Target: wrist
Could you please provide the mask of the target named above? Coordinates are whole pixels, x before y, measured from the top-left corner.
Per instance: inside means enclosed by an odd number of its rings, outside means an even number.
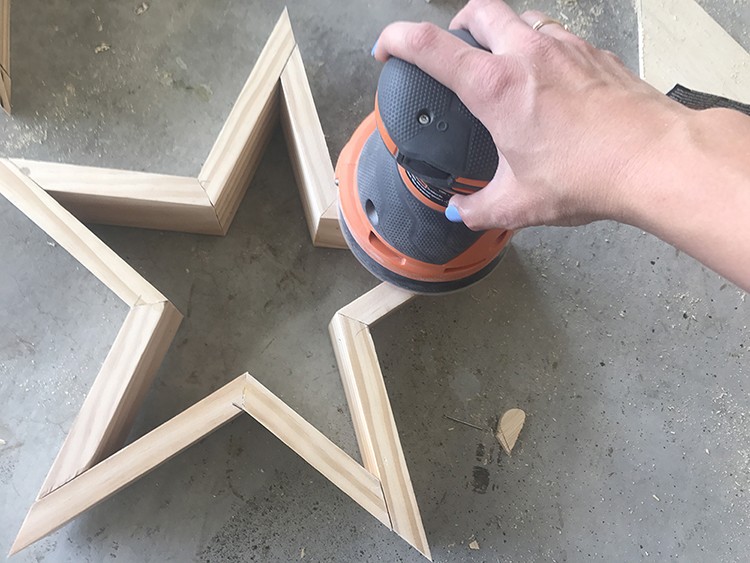
[[[631,178],[629,194],[622,197],[621,220],[651,233],[690,255],[742,287],[750,288],[750,224],[747,219],[750,203],[750,119],[735,110],[713,109],[691,112],[677,121]]]
[[[654,213],[663,213],[670,209],[680,195],[680,185],[685,185],[678,179],[688,171],[688,166],[699,155],[700,147],[696,140],[702,136],[701,131],[704,127],[705,113],[687,109],[670,101],[665,111],[653,120],[650,126],[642,134],[639,147],[621,168],[613,183],[610,214],[609,218],[653,232]]]

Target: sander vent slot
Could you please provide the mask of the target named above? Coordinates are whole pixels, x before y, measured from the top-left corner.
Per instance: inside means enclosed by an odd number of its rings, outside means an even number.
[[[367,199],[365,205],[365,211],[368,218],[370,222],[373,226],[377,226],[379,221],[379,217],[374,204],[371,199]]]
[[[397,260],[401,259],[401,256],[395,252],[384,243],[377,235],[377,234],[371,231],[369,235],[368,240],[371,246],[375,247],[381,253]]]
[[[458,272],[464,270],[468,270],[479,266],[483,263],[488,261],[483,259],[472,263],[455,267],[445,268],[444,271],[447,275],[449,273]]]

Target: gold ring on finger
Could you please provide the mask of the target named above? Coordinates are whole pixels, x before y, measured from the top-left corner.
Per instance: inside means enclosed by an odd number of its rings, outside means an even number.
[[[566,27],[558,20],[551,18],[541,19],[537,21],[531,26],[534,31],[538,31],[545,26],[551,24],[558,25],[564,28]]]

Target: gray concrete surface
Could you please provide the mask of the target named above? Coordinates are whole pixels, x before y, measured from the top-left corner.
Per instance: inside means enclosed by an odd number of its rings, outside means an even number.
[[[602,223],[575,229],[530,229],[520,233],[506,262],[486,281],[461,294],[420,300],[383,322],[374,333],[435,561],[745,561],[750,547],[750,410],[748,362],[750,303],[745,294],[667,245],[633,228]],[[0,154],[180,174],[196,174],[284,2],[146,0],[150,10],[136,17],[137,2],[29,0],[13,3],[14,117],[0,116]],[[186,317],[133,430],[133,439],[157,425],[247,369],[353,456],[357,448],[325,327],[334,310],[376,284],[347,252],[312,249],[281,135],[275,135],[228,236],[224,239],[110,227],[92,229],[167,295]],[[375,521],[252,420],[241,418],[11,560],[16,561],[422,561],[417,553]],[[0,550],[5,554],[126,312],[119,301],[3,199],[0,211]],[[461,1],[306,2],[289,0],[289,7],[333,158],[372,105],[378,66],[368,54],[380,28],[393,19],[423,19],[446,24]],[[574,31],[618,53],[633,69],[637,64],[636,21],[630,2],[542,0],[512,3],[519,8],[533,5],[567,17]],[[513,458],[502,454],[492,435],[446,421],[444,414],[489,426],[508,407],[524,408],[529,416]],[[750,3],[701,2],[747,48]],[[93,54],[102,41],[112,46],[109,52]],[[481,549],[467,548],[473,537]]]

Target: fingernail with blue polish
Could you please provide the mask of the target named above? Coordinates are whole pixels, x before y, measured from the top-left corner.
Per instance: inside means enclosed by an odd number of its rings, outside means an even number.
[[[459,211],[455,206],[449,205],[446,209],[445,214],[446,218],[450,221],[456,223],[461,223],[462,221]]]
[[[371,50],[371,56],[375,57],[375,53],[378,41],[376,39],[376,41]]]

